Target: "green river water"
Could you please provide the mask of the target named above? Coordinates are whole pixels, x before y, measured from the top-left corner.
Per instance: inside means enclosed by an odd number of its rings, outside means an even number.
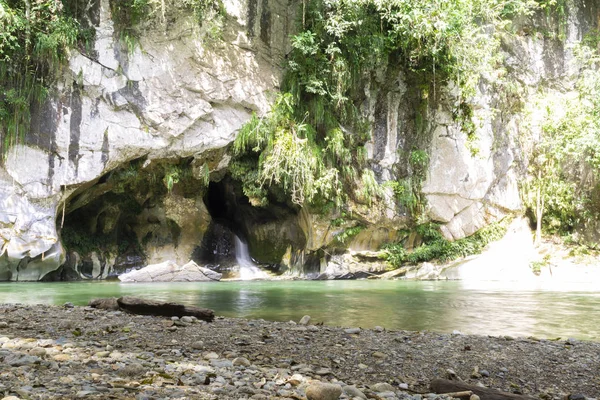
[[[407,281],[237,281],[239,282],[123,284],[118,282],[21,283],[0,283],[0,303],[51,304],[61,305],[66,302],[84,306],[91,298],[132,295],[164,301],[172,301],[214,309],[217,315],[281,321],[298,320],[304,315],[311,315],[313,323],[322,322],[327,325],[369,328],[378,325],[393,330],[426,330],[440,332],[458,331],[471,334],[525,336],[535,336],[541,338],[575,338],[600,341],[600,292],[578,286],[544,289],[533,288],[510,282],[506,283],[480,282],[476,284],[453,281],[419,282]]]

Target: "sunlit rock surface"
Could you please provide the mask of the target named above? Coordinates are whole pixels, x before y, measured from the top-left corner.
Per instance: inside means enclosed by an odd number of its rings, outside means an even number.
[[[23,144],[11,149],[0,172],[0,246],[3,256],[0,262],[0,280],[38,280],[64,262],[65,256],[57,229],[62,218],[63,203],[77,190],[95,182],[103,175],[124,163],[147,155],[149,160],[192,157],[201,161],[209,151],[228,146],[254,111],[261,115],[268,110],[271,97],[278,87],[281,74],[281,62],[286,51],[288,30],[294,20],[286,2],[269,2],[269,11],[254,3],[255,13],[248,13],[247,2],[225,1],[224,5],[228,15],[219,41],[211,39],[202,30],[190,12],[176,6],[169,12],[169,27],[155,22],[147,25],[136,49],[131,54],[119,41],[110,12],[109,0],[102,0],[89,10],[91,20],[96,21],[97,38],[92,55],[81,54],[74,50],[68,67],[57,84],[57,93],[48,100],[34,116],[31,130]],[[151,262],[174,256],[180,262],[191,249],[187,242],[178,249],[172,249],[165,254],[150,254]],[[174,214],[177,220],[188,204],[180,201],[165,204],[167,214]],[[187,238],[196,242],[199,234],[193,234]],[[182,230],[190,232],[183,220]]]
[[[150,265],[139,270],[132,271],[119,276],[119,280],[124,283],[143,282],[188,282],[211,281],[219,281],[221,278],[221,274],[207,268],[201,267],[191,261],[181,267],[172,261],[166,261],[162,263]]]

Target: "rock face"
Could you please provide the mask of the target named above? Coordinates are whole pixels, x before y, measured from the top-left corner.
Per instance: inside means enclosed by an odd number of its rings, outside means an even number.
[[[265,2],[232,0],[223,2],[226,14],[218,39],[200,25],[186,5],[170,4],[161,16],[144,21],[137,47],[130,49],[119,40],[120,32],[108,0],[98,0],[85,10],[96,35],[92,50],[84,54],[74,49],[68,66],[58,76],[55,93],[38,109],[33,110],[32,127],[22,143],[10,149],[0,170],[0,280],[103,279],[143,266],[164,263],[160,270],[177,270],[168,260],[180,265],[195,257],[217,219],[224,218],[228,230],[247,239],[252,257],[262,263],[281,266],[287,273],[341,276],[362,262],[352,255],[328,257],[346,250],[359,251],[377,250],[383,243],[399,240],[412,215],[407,206],[395,202],[389,189],[385,201],[373,206],[347,204],[348,220],[280,205],[257,211],[233,188],[213,184],[227,181],[228,147],[253,112],[262,115],[270,109],[271,93],[277,92],[295,18],[295,7],[280,0]],[[597,7],[592,0],[574,0],[563,23],[564,39],[535,34],[515,21],[516,34],[502,39],[503,65],[491,75],[483,76],[476,95],[470,100],[477,140],[473,142],[455,115],[457,96],[452,86],[436,88],[435,93],[425,94],[398,65],[384,65],[364,81],[364,97],[359,104],[371,126],[372,140],[366,145],[369,161],[379,183],[401,181],[417,174],[409,161],[416,148],[423,150],[429,161],[420,175],[425,219],[439,222],[447,239],[459,239],[522,208],[518,184],[527,164],[519,139],[525,126],[532,137],[541,130],[541,110],[524,113],[515,112],[503,84],[517,83],[520,102],[527,105],[540,89],[562,93],[571,90],[578,71],[570,46],[597,27]],[[541,15],[526,22],[540,33],[556,22]],[[201,276],[194,268],[178,274],[194,280]],[[380,272],[388,266],[374,263],[371,270]],[[234,194],[232,199],[218,193],[224,190]],[[175,279],[169,271],[159,279]]]
[[[224,5],[227,14],[221,34],[222,40],[214,41],[202,29],[190,10],[174,4],[167,9],[168,26],[155,20],[144,27],[138,46],[131,52],[120,41],[108,0],[99,0],[89,7],[89,18],[96,31],[94,49],[89,55],[73,51],[68,67],[57,84],[57,94],[48,100],[34,116],[31,130],[22,144],[11,149],[0,171],[0,227],[3,256],[0,260],[0,280],[38,280],[59,267],[66,259],[59,232],[64,214],[82,192],[95,184],[100,186],[107,173],[132,160],[144,158],[147,168],[158,160],[189,158],[199,166],[210,165],[208,174],[217,174],[228,164],[227,156],[213,160],[214,154],[230,144],[239,128],[255,112],[262,114],[269,109],[269,93],[277,89],[281,73],[280,63],[286,51],[288,32],[294,18],[286,2],[269,1],[269,9],[252,1],[253,12],[248,11],[246,2],[226,1]],[[151,262],[165,261],[161,247],[180,262],[187,259],[202,231],[191,234],[187,243],[160,243],[149,248]],[[183,233],[191,230],[183,213],[195,205],[192,200],[175,199],[163,203],[164,212]]]
[[[191,261],[183,266],[179,266],[172,261],[167,261],[160,264],[149,265],[139,270],[136,270],[120,275],[119,278],[123,283],[142,282],[188,282],[211,281],[219,281],[222,275],[207,268],[198,266],[195,262]]]

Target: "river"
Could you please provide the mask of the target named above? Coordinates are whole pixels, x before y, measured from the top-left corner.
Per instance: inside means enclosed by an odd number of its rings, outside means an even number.
[[[508,282],[480,282],[476,284],[456,281],[239,281],[238,282],[125,284],[117,282],[23,283],[0,283],[0,303],[51,304],[61,305],[66,302],[84,306],[91,298],[132,295],[164,301],[172,301],[214,309],[217,315],[283,321],[298,320],[304,315],[311,315],[313,323],[321,322],[327,325],[370,328],[377,325],[394,330],[426,330],[438,332],[452,332],[457,330],[463,333],[488,335],[533,336],[540,338],[574,338],[600,341],[600,292],[578,285],[542,289]]]

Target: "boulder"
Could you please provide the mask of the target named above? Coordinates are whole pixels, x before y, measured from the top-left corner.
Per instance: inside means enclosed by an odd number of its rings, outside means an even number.
[[[128,283],[141,282],[188,282],[211,281],[219,281],[223,275],[204,267],[198,266],[195,262],[191,261],[182,266],[178,266],[174,261],[167,261],[162,263],[150,265],[139,270],[132,271],[119,276],[120,281]]]

